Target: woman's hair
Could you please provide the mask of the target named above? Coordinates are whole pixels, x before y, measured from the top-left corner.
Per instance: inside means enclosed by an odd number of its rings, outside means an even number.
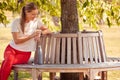
[[[29,3],[24,6],[23,7],[21,13],[21,18],[20,23],[22,32],[24,33],[25,22],[26,18],[26,12],[31,12],[33,10],[37,9],[37,6],[32,2]]]

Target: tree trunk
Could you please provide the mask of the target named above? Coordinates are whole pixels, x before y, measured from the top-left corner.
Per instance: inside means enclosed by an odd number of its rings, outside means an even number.
[[[77,1],[75,0],[61,0],[61,20],[62,24],[61,22],[62,26],[62,33],[74,33],[78,32],[79,28],[78,27],[78,19],[77,6]]]
[[[61,20],[62,24],[61,22],[62,26],[62,30],[61,33],[75,33],[79,31],[78,24],[78,20],[77,5],[77,1],[75,0],[61,0]],[[79,74],[77,73],[61,73],[60,76],[61,79],[59,80],[79,80]]]

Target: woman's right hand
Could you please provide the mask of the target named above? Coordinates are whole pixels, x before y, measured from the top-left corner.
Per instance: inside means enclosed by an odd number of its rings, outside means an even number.
[[[36,30],[36,32],[35,30],[36,34],[34,38],[36,42],[37,41],[40,39],[41,34],[41,30]]]
[[[37,30],[31,34],[30,37],[33,38],[37,36],[40,36],[41,32],[41,30]]]

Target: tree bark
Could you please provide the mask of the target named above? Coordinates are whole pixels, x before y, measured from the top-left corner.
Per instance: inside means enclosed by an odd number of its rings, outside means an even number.
[[[77,0],[61,0],[61,20],[62,24],[61,22],[62,26],[62,33],[75,33],[79,31],[78,24],[78,19],[77,6]]]
[[[61,0],[61,19],[62,29],[61,33],[75,33],[79,31],[78,23],[78,19],[77,6],[77,1],[75,0]],[[79,74],[77,73],[61,73],[60,76],[61,79],[59,80],[79,80]]]

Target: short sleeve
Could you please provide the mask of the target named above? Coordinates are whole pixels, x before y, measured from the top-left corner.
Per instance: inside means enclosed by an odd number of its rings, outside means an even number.
[[[41,20],[38,20],[37,26],[38,26],[39,29],[41,26],[45,26],[44,25]]]
[[[19,32],[20,23],[20,19],[16,19],[12,22],[11,27],[11,32]]]

